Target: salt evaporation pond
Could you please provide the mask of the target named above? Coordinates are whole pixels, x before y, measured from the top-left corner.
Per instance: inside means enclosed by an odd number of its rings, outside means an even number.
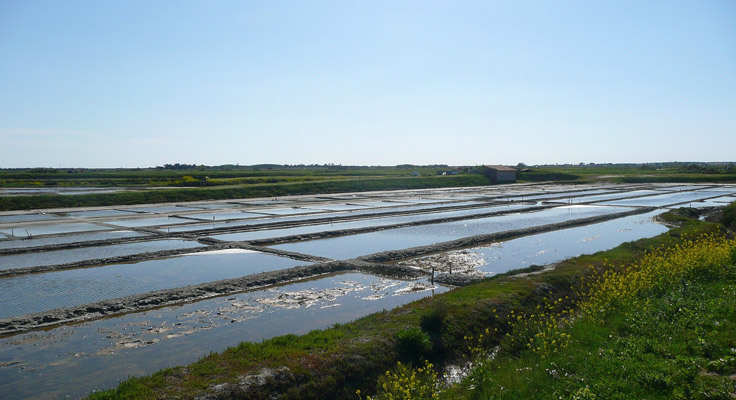
[[[207,204],[193,204],[189,206],[199,208],[206,209],[234,209],[243,208],[243,204],[239,203],[211,203]]]
[[[601,195],[587,196],[579,199],[574,197],[572,198],[572,202],[576,203],[583,202],[587,203],[590,202],[598,202],[606,200],[614,200],[624,198],[639,196],[659,195],[663,193],[662,192],[651,190],[637,190],[633,191],[622,191],[615,193]],[[565,201],[565,199],[560,199],[557,201]]]
[[[169,225],[190,223],[194,221],[182,218],[178,218],[175,216],[170,216],[166,217],[142,218],[137,218],[121,220],[116,220],[106,221],[106,223],[117,226],[130,228],[141,227]]]
[[[191,363],[213,351],[220,351],[241,341],[256,342],[283,334],[302,334],[338,323],[345,323],[366,315],[386,309],[391,309],[418,299],[447,291],[443,286],[432,287],[424,280],[410,281],[394,280],[356,273],[344,273],[273,288],[243,293],[74,325],[58,327],[47,331],[26,333],[0,339],[0,391],[5,399],[81,397],[96,389],[112,387],[127,377],[149,374],[171,366]]]
[[[151,213],[158,214],[173,213],[177,213],[189,211],[201,211],[201,208],[194,208],[195,206],[150,206],[146,207],[136,207],[126,208],[123,210],[138,213]]]
[[[355,210],[364,209],[369,207],[369,206],[353,204],[329,204],[325,205],[310,205],[305,207],[316,210],[338,211]]]
[[[607,205],[638,206],[668,206],[682,203],[698,201],[707,198],[717,196],[716,194],[705,192],[677,192],[675,193],[670,193],[638,198],[614,201],[601,202],[600,204]]]
[[[147,236],[146,234],[133,231],[121,230],[119,231],[109,231],[77,234],[61,236],[57,236],[38,238],[29,238],[31,239],[22,238],[10,240],[0,240],[0,249],[21,248],[44,246],[56,244],[62,244],[100,240]]]
[[[600,189],[594,190],[581,190],[567,191],[563,193],[546,193],[525,195],[521,195],[506,197],[502,197],[498,200],[524,201],[522,200],[541,200],[551,198],[571,197],[574,198],[597,194],[602,193],[609,192],[612,190]]]
[[[246,275],[283,269],[305,264],[305,262],[252,251],[234,249],[222,251],[195,253],[183,256],[132,263],[116,264],[92,268],[74,269],[36,274],[0,278],[0,318],[5,318],[69,307],[110,299],[219,280],[242,277]]]
[[[257,209],[247,210],[250,212],[271,215],[290,215],[303,214],[314,213],[321,212],[318,210],[309,209],[301,208],[275,208],[271,209]]]
[[[67,233],[81,232],[101,230],[110,230],[111,228],[99,225],[88,223],[59,223],[61,224],[45,225],[31,225],[8,227],[0,228],[0,232],[1,232],[18,237],[36,236],[41,235]]]
[[[29,222],[41,221],[58,220],[63,217],[53,214],[44,214],[36,213],[34,214],[26,214],[4,215],[0,215],[0,223],[6,223]]]
[[[452,204],[446,203],[439,206],[412,206],[402,207],[395,209],[376,209],[336,212],[330,212],[313,215],[281,216],[271,216],[254,220],[247,220],[206,224],[190,224],[179,226],[173,226],[165,228],[167,232],[189,232],[207,229],[213,229],[226,227],[230,228],[244,226],[255,226],[276,223],[299,222],[307,223],[311,220],[318,219],[345,217],[356,218],[370,218],[375,215],[375,218],[386,218],[376,214],[391,212],[425,211],[429,215],[439,215],[444,212],[440,208],[459,205],[478,205],[489,204],[486,202],[470,202],[463,204]],[[490,205],[488,206],[522,208],[529,205],[517,204],[504,204]],[[429,219],[440,217],[428,217]]]
[[[93,389],[110,387],[126,377],[151,373],[173,365],[189,363],[204,355],[236,344],[238,340],[256,341],[279,334],[304,332],[394,307],[432,293],[425,288],[426,281],[410,282],[383,279],[353,272],[272,288],[51,329],[0,338],[0,392],[3,398],[39,397],[39,392],[50,398],[83,396]],[[322,203],[306,201],[191,204],[186,207],[172,206],[126,207],[130,214],[107,215],[93,211],[75,215],[103,220],[134,221],[135,226],[179,224],[162,230],[192,231],[212,227],[249,227],[276,222],[307,224],[313,219],[347,216],[362,220],[216,236],[229,240],[245,240],[329,230],[371,226],[475,214],[490,211],[529,207],[523,204],[507,203],[500,207],[470,199],[502,200],[516,196],[527,200],[530,193],[547,198],[561,196],[574,202],[607,201],[643,194],[666,196],[691,195],[696,192],[678,192],[686,186],[634,191],[656,185],[602,186],[543,186],[548,191],[567,189],[568,193],[542,194],[539,187],[428,191],[380,196],[345,196],[345,207],[334,198]],[[203,254],[62,271],[0,279],[0,318],[137,294],[292,267],[307,263],[260,253]],[[581,206],[388,230],[344,237],[287,244],[274,247],[341,259],[382,251],[435,243],[478,234],[497,232],[623,211],[615,207],[591,207]],[[610,248],[621,242],[654,235],[667,229],[650,221],[651,213],[525,237],[482,248],[445,253],[448,258],[458,254],[476,263],[480,271],[489,274],[536,264],[555,262],[568,257]],[[97,239],[113,235],[141,235],[130,231],[113,231],[100,225],[86,224],[101,230],[97,232],[23,240],[0,240],[0,248]],[[216,223],[199,223],[186,218],[166,218],[166,212],[209,219],[230,214],[239,217],[241,212],[258,214],[258,219]],[[75,224],[53,224],[55,217],[46,222],[31,218],[26,221],[8,221],[40,229],[57,229]],[[485,208],[447,212],[441,208],[483,203]],[[380,217],[376,213],[418,210],[427,214]],[[733,194],[727,190],[702,190],[699,198]],[[138,219],[131,211],[147,211],[157,212]],[[731,198],[726,196],[701,202],[707,204]],[[616,189],[622,191],[608,195],[594,194]],[[1,220],[4,230],[11,223]],[[280,204],[280,208],[268,208],[270,204]]]
[[[152,240],[146,241],[105,246],[95,246],[61,250],[5,255],[0,255],[0,270],[28,267],[61,264],[94,259],[105,258],[129,255],[166,250],[202,247],[203,245],[195,241],[187,240]]]
[[[289,243],[271,246],[278,249],[336,259],[348,259],[388,250],[396,250],[448,241],[470,236],[525,228],[535,226],[563,222],[569,220],[605,215],[621,211],[613,207],[597,206],[563,206],[541,211],[506,215],[475,219],[394,229],[334,238]]]
[[[387,217],[337,223],[312,225],[289,228],[244,232],[211,236],[212,238],[229,241],[243,241],[270,238],[276,238],[293,235],[333,231],[347,229],[354,229],[370,227],[375,227],[444,218],[468,216],[484,213],[501,211],[513,209],[522,209],[525,205],[514,205],[512,206],[497,206],[457,211],[439,212],[427,214],[412,215],[399,217]]]
[[[231,212],[207,213],[190,214],[182,215],[183,217],[190,218],[199,219],[207,221],[208,220],[219,221],[235,219],[258,218],[262,218],[265,216],[261,214],[240,211],[235,211]]]
[[[714,185],[703,184],[705,185],[665,185],[666,186],[657,188],[654,190],[662,190],[678,192],[680,191],[703,190],[713,186]]]
[[[110,210],[90,210],[88,211],[75,211],[62,213],[58,213],[61,217],[82,218],[112,217],[119,216],[128,216],[135,215],[135,213],[130,211]]]
[[[407,261],[403,264],[423,266],[425,270],[434,267],[439,271],[446,272],[448,264],[452,264],[453,271],[465,271],[482,275],[494,275],[533,265],[546,265],[584,254],[589,254],[610,249],[626,242],[654,236],[666,232],[668,228],[652,219],[663,212],[658,210],[645,214],[630,216],[608,221],[577,227],[531,235],[486,246],[438,254]]]
[[[735,201],[736,201],[736,197],[730,196],[723,196],[709,199],[690,202],[686,204],[681,204],[669,207],[675,209],[685,207],[699,208],[708,207],[723,207]]]

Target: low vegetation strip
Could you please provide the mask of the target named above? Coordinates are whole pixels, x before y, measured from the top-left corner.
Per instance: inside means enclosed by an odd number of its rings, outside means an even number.
[[[79,207],[124,205],[233,199],[295,195],[393,190],[488,185],[490,181],[484,175],[464,174],[463,175],[426,177],[389,177],[334,180],[307,182],[298,182],[246,185],[222,188],[216,187],[123,191],[125,192],[66,195],[7,196],[0,198],[0,211]]]
[[[401,361],[409,375],[417,372],[405,365],[422,365],[420,359],[428,360],[438,367],[459,363],[475,355],[482,349],[492,349],[505,341],[506,333],[513,334],[511,320],[517,320],[519,314],[532,315],[537,306],[552,305],[552,311],[569,308],[586,281],[591,282],[599,273],[633,263],[645,256],[650,249],[682,245],[687,237],[704,234],[722,237],[725,231],[718,224],[682,217],[682,226],[656,237],[627,243],[608,251],[567,260],[557,264],[553,270],[521,277],[508,273],[395,309],[371,315],[346,324],[339,324],[327,329],[314,331],[304,335],[287,335],[256,343],[244,343],[218,354],[212,354],[189,366],[167,369],[147,377],[129,379],[116,389],[92,394],[90,398],[208,398],[357,399],[356,393],[375,395],[377,379]],[[442,391],[443,396],[456,393],[459,398],[471,396],[474,392],[467,380],[467,390]],[[514,357],[531,352],[530,357],[540,358],[525,346],[518,346]],[[572,336],[574,332],[564,331]]]
[[[399,364],[379,381],[378,394],[370,399],[424,399],[428,397],[446,399],[645,399],[730,399],[736,396],[736,241],[706,234],[697,238],[646,254],[636,262],[623,266],[610,266],[594,270],[588,283],[583,284],[577,304],[565,306],[562,298],[538,306],[530,312],[520,312],[510,319],[508,331],[493,354],[482,343],[469,338],[475,357],[475,366],[464,381],[447,389],[425,366],[413,370]]]

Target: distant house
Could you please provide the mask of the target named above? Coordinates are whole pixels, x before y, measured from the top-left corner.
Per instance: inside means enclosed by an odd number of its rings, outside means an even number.
[[[516,182],[516,175],[517,171],[515,168],[499,165],[483,165],[482,170],[483,174],[487,176],[492,182],[497,183],[512,182]]]
[[[420,173],[417,171],[412,172],[410,175],[413,176],[420,176]]]
[[[439,170],[437,171],[437,175],[457,175],[461,172],[459,170],[455,169],[451,170]]]

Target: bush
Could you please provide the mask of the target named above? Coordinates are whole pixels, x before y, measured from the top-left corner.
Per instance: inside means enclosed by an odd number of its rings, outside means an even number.
[[[430,340],[429,336],[418,328],[412,328],[400,332],[396,334],[398,350],[399,355],[405,360],[414,361],[427,356],[432,349],[432,343]]]
[[[438,334],[441,333],[444,324],[444,320],[447,314],[447,306],[443,303],[436,303],[429,311],[421,316],[420,321],[420,326],[423,331],[430,333],[434,333]]]
[[[723,225],[731,229],[736,229],[736,202],[732,203],[724,209],[722,217],[722,221]]]

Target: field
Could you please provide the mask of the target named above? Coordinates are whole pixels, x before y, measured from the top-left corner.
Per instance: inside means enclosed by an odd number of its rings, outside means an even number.
[[[0,210],[23,210],[62,207],[78,207],[124,205],[247,198],[309,194],[489,185],[489,180],[476,172],[476,166],[452,168],[444,165],[430,166],[362,167],[358,166],[284,166],[280,165],[211,167],[190,165],[168,165],[163,167],[144,169],[61,169],[45,168],[0,170]],[[535,182],[588,183],[601,181],[619,183],[679,182],[683,183],[736,182],[736,171],[732,164],[724,165],[673,163],[670,164],[557,166],[528,167],[519,165],[518,182]],[[436,175],[456,169],[457,175]]]

